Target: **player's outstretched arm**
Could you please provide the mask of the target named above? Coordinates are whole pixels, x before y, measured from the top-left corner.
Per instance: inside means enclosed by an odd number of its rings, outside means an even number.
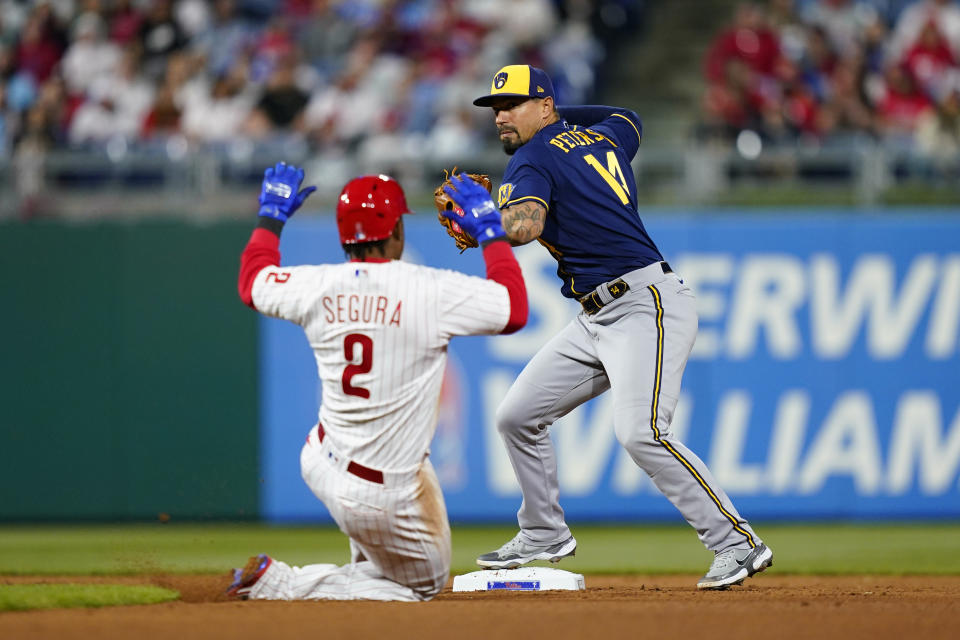
[[[253,308],[252,291],[254,281],[257,275],[263,268],[279,265],[280,259],[279,246],[279,237],[285,223],[299,208],[310,194],[316,190],[315,185],[300,189],[304,176],[304,171],[297,167],[281,162],[273,167],[266,169],[259,198],[258,222],[241,256],[241,264],[238,282],[238,292],[244,303]]]
[[[454,211],[444,211],[440,214],[455,221],[467,232],[480,243],[504,236],[515,246],[525,244],[540,236],[543,230],[546,217],[546,207],[535,201],[523,201],[498,211],[488,192],[468,176],[461,174],[450,177],[450,185],[444,187],[444,191],[465,214],[460,218]]]

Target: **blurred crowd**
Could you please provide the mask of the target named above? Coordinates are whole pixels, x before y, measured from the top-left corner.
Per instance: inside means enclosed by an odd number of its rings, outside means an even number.
[[[914,151],[926,156],[955,161],[960,153],[960,7],[952,0],[770,0],[765,3],[740,3],[729,25],[716,35],[708,50],[704,67],[707,85],[703,103],[703,137],[734,142],[746,131],[759,135],[762,140],[772,144],[812,143],[817,145],[848,144],[860,138],[878,140],[892,149]]]
[[[492,71],[507,63],[525,62],[544,67],[553,74],[559,94],[568,101],[587,101],[593,94],[604,49],[604,30],[625,27],[633,2],[619,0],[0,0],[0,146],[6,155],[36,154],[49,149],[95,147],[122,151],[132,144],[176,156],[198,146],[235,150],[238,145],[296,143],[314,152],[345,153],[371,158],[407,157],[407,150],[445,162],[474,147],[478,136],[489,139],[490,114],[471,106],[472,98],[486,91]]]

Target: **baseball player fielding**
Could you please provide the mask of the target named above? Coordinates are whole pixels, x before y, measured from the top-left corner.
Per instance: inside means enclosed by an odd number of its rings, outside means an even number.
[[[579,301],[581,313],[534,356],[513,384],[497,412],[497,423],[522,492],[518,534],[498,549],[479,556],[477,564],[491,569],[515,567],[537,560],[557,561],[576,552],[576,543],[560,507],[556,458],[548,427],[579,405],[608,390],[612,395],[615,433],[619,442],[696,531],[704,545],[715,554],[712,565],[696,586],[701,589],[725,589],[772,565],[772,553],[737,510],[702,461],[670,432],[679,395],[682,375],[697,332],[698,322],[693,292],[667,262],[646,229],[637,210],[637,187],[630,164],[641,143],[642,123],[634,111],[606,106],[556,107],[552,81],[543,70],[527,65],[508,65],[494,74],[489,93],[474,100],[474,105],[490,108],[504,151],[510,156],[497,197],[506,236],[514,246],[537,240],[557,261],[562,295]],[[449,193],[465,213],[478,208],[479,200]]]

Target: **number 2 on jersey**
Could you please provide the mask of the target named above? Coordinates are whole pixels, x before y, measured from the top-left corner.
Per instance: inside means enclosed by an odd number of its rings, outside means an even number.
[[[373,361],[373,342],[370,337],[362,334],[353,333],[344,337],[344,357],[349,364],[345,367],[342,377],[342,389],[345,394],[366,398],[370,398],[370,390],[352,385],[351,380],[354,375],[371,372]],[[360,345],[360,360],[358,364],[354,363],[356,346]]]
[[[594,168],[612,189],[624,205],[628,204],[629,200],[629,192],[623,172],[617,159],[614,151],[607,151],[607,167],[602,166],[600,162],[591,154],[584,155],[584,160]]]

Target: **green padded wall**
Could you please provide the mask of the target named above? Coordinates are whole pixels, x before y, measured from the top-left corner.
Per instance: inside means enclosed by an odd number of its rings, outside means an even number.
[[[258,510],[258,426],[256,315],[241,303],[235,290],[239,255],[253,224],[226,223],[203,226],[175,223],[69,225],[61,223],[0,224],[0,521],[114,520],[255,518]]]

